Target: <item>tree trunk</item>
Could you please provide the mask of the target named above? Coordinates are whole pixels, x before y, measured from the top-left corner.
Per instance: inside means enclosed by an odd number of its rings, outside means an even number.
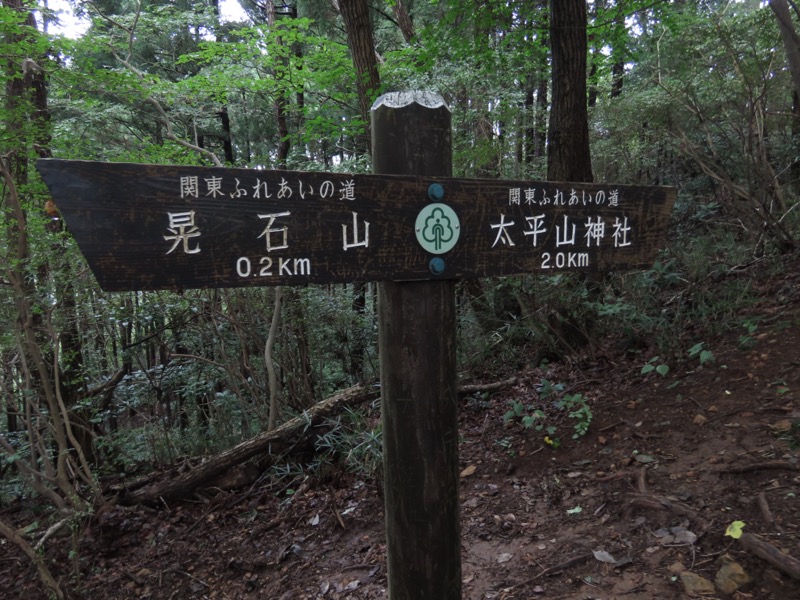
[[[405,0],[395,0],[394,5],[394,12],[396,20],[406,42],[410,44],[416,36],[412,20],[408,11]]]
[[[783,42],[787,56],[787,60],[792,77],[794,88],[797,93],[800,93],[800,37],[797,33],[791,17],[787,0],[770,0],[769,5],[775,15]]]
[[[380,82],[371,21],[369,17],[369,8],[366,0],[339,0],[339,9],[342,16],[347,34],[348,46],[351,53],[356,73],[356,84],[358,96],[360,117],[365,124],[366,130],[363,142],[359,143],[368,154],[370,151],[370,133],[369,129],[370,115],[370,109],[373,101],[377,96],[380,86]]]
[[[552,181],[592,182],[593,178],[589,148],[586,71],[587,67],[587,9],[585,0],[553,0],[551,4],[551,16],[550,39],[552,51],[552,97],[548,141],[548,169],[547,178]]]
[[[278,141],[276,161],[276,166],[280,169],[287,169],[288,157],[291,146],[287,115],[288,99],[280,84],[276,92],[276,96],[274,102],[278,132]],[[271,32],[274,30],[276,25],[276,9],[274,0],[265,0],[263,11],[266,15],[267,23]],[[279,84],[282,82],[284,68],[274,73],[276,80]],[[280,43],[280,37],[277,42]]]

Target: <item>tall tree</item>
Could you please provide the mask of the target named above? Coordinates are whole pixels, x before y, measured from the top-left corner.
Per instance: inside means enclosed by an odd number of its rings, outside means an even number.
[[[775,15],[781,35],[787,56],[787,59],[792,77],[795,93],[800,95],[800,37],[797,33],[796,29],[791,17],[787,0],[770,0],[769,5]],[[797,12],[796,4],[792,3],[792,4]]]
[[[587,9],[585,0],[552,0],[550,11],[550,40],[552,52],[552,101],[548,134],[548,161],[547,178],[552,181],[593,181],[589,146],[586,72],[587,68]]]
[[[380,86],[380,81],[372,27],[367,0],[338,0],[338,6],[344,22],[347,35],[348,46],[351,53],[356,73],[356,85],[358,93],[360,115],[366,127],[366,136],[365,150],[369,153],[370,142],[369,127],[369,113],[372,103],[377,96]]]

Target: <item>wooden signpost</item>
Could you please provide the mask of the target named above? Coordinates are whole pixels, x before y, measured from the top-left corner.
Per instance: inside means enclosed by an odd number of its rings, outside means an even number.
[[[612,185],[458,179],[428,175],[366,175],[87,162],[50,159],[36,163],[70,229],[103,289],[110,291],[254,286],[359,281],[454,279],[542,272],[627,270],[649,267],[663,238],[675,194],[668,188]]]
[[[596,272],[649,268],[663,242],[676,193],[672,188],[542,182],[452,179],[450,111],[438,95],[416,92],[386,94],[372,108],[373,175],[40,160],[37,165],[58,207],[102,288],[109,291],[281,285],[379,280],[379,342],[382,395],[388,590],[391,600],[458,600],[461,596],[454,284],[457,279],[525,273]]]

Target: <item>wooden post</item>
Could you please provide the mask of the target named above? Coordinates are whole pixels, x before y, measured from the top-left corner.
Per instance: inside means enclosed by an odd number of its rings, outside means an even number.
[[[379,346],[382,400],[385,508],[387,543],[388,594],[389,600],[461,600],[456,359],[456,324],[454,280],[413,282],[388,282],[379,284]],[[374,173],[448,177],[452,171],[450,111],[440,96],[420,92],[390,93],[379,98],[372,107],[372,146]],[[447,186],[442,197],[420,198],[423,204],[447,200]],[[436,273],[436,263],[431,263],[431,273]],[[446,255],[433,260],[448,260]]]

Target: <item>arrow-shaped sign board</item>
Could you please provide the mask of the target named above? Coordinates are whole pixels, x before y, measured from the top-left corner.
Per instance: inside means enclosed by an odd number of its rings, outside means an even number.
[[[592,272],[649,268],[663,242],[676,191],[672,188],[526,181],[510,181],[148,165],[44,159],[36,163],[62,215],[102,288],[108,291],[229,287],[386,280],[452,279],[529,273]]]

